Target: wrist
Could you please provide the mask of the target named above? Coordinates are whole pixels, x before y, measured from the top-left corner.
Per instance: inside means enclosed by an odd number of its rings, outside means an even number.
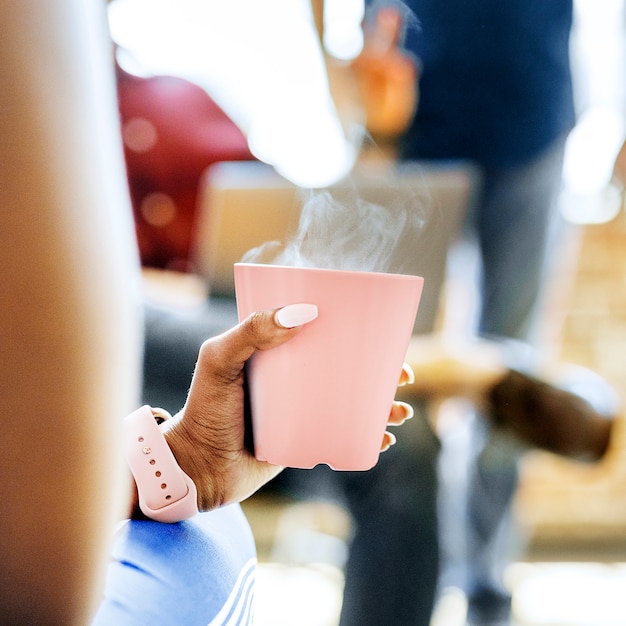
[[[176,417],[163,423],[160,427],[167,443],[182,470],[193,480],[197,490],[197,502],[199,511],[207,511],[217,508],[223,504],[220,499],[216,485],[213,466],[207,460],[206,445],[199,441],[193,432],[189,428],[181,412]]]

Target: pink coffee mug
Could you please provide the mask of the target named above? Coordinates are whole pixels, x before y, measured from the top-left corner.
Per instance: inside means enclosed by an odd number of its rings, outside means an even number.
[[[277,308],[296,303],[317,304],[319,317],[303,327],[298,335],[287,343],[273,349],[256,353],[250,361],[248,370],[255,457],[277,465],[309,469],[322,462],[337,470],[367,470],[376,465],[416,316],[424,278],[407,275],[239,263],[234,266],[235,286],[239,318],[243,319],[254,311]]]

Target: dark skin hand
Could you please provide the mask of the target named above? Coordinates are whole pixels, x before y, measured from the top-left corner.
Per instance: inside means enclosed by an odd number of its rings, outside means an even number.
[[[256,459],[244,444],[244,364],[256,351],[272,349],[288,341],[296,335],[302,327],[285,328],[277,320],[277,309],[255,313],[230,330],[205,342],[201,347],[186,404],[174,418],[165,422],[162,427],[167,441],[182,470],[192,478],[197,487],[199,510],[206,511],[230,503],[243,501],[284,469]],[[395,401],[391,407],[388,424],[399,425],[414,414],[410,405]],[[412,370],[405,364],[400,375],[399,385],[410,383],[413,379]],[[386,449],[395,442],[395,437],[387,431],[381,444],[381,451]]]

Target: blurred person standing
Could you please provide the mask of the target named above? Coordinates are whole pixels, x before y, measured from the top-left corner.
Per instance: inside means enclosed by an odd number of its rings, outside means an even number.
[[[417,58],[419,102],[414,118],[398,142],[398,156],[401,161],[466,159],[478,167],[480,180],[467,220],[467,233],[477,246],[480,264],[478,335],[516,339],[533,344],[539,340],[539,311],[551,260],[558,254],[558,235],[561,227],[556,202],[560,190],[565,141],[576,120],[568,49],[574,11],[571,0],[532,0],[528,2],[406,0],[406,4],[387,0],[367,3],[372,15],[389,6],[406,15],[409,9],[419,22],[419,29],[410,31],[404,42],[409,53]],[[489,423],[478,416],[475,422],[465,524],[467,550],[462,577],[454,581],[463,587],[468,597],[470,624],[508,624],[511,598],[502,585],[500,576],[508,557],[501,540],[506,533],[512,500],[518,480],[518,448],[490,435]],[[415,588],[432,579],[419,556],[410,562],[408,545],[419,542],[424,506],[431,507],[437,490],[432,470],[418,479],[425,502],[414,496],[405,503],[416,511],[405,513],[413,532],[402,537],[403,545],[392,567],[406,575],[410,568]],[[384,471],[410,465],[411,461],[398,447],[364,482],[385,482]],[[367,98],[376,94],[375,83],[367,82],[373,71],[368,58],[363,56],[353,65]],[[418,607],[423,614],[410,621],[401,616],[399,624],[428,624],[427,602]],[[373,624],[364,611],[358,621],[345,618],[344,624]],[[426,448],[436,456],[436,445]],[[387,536],[388,552],[394,551]]]

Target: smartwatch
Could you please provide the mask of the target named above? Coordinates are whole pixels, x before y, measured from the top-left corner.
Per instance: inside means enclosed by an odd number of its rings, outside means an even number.
[[[140,509],[148,518],[162,522],[172,523],[191,518],[198,513],[196,488],[191,478],[185,474],[179,466],[159,427],[166,414],[163,410],[153,409],[147,405],[138,409],[124,419],[124,431],[126,448],[125,455],[137,487]]]

